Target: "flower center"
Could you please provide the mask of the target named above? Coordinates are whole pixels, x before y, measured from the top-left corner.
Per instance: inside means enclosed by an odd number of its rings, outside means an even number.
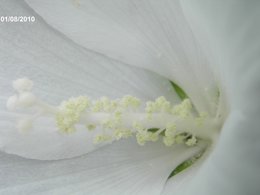
[[[90,131],[97,131],[97,134],[93,141],[97,144],[103,142],[109,142],[135,136],[138,144],[143,145],[150,140],[154,142],[160,140],[167,146],[183,143],[189,146],[194,146],[201,139],[214,142],[220,128],[220,121],[215,118],[209,117],[207,113],[197,113],[189,99],[185,99],[177,105],[173,105],[162,96],[153,101],[143,102],[138,98],[128,95],[120,99],[110,99],[105,97],[95,100],[85,96],[74,97],[62,102],[59,106],[53,106],[46,103],[37,98],[32,92],[33,82],[26,78],[22,78],[13,82],[13,86],[17,94],[9,98],[7,102],[8,109],[13,110],[20,108],[24,108],[28,109],[32,107],[37,108],[37,112],[19,120],[17,126],[20,131],[25,131],[33,127],[33,122],[42,116],[47,115],[55,118],[58,129],[64,133],[70,133],[76,131],[76,125],[84,125]]]

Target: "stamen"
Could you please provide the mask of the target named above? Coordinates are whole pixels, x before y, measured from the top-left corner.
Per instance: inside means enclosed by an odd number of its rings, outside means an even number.
[[[135,136],[138,144],[142,145],[150,141],[154,142],[160,140],[167,146],[181,143],[190,146],[195,146],[199,139],[205,139],[209,140],[213,139],[212,132],[218,130],[218,121],[214,118],[209,117],[207,113],[196,114],[192,106],[192,102],[188,99],[184,99],[180,104],[173,105],[162,96],[153,101],[149,101],[141,104],[141,100],[135,97],[128,95],[120,99],[111,100],[107,97],[101,97],[100,99],[94,100],[86,96],[73,97],[66,101],[64,101],[57,107],[48,104],[38,99],[32,92],[33,82],[26,78],[13,81],[13,86],[17,94],[9,98],[7,102],[7,108],[10,110],[21,108],[28,109],[36,107],[38,111],[28,118],[22,118],[18,123],[18,129],[24,131],[32,128],[33,122],[39,117],[45,115],[55,118],[57,127],[61,132],[68,133],[76,131],[76,125],[84,125],[90,131],[94,131],[99,127],[104,130],[94,138],[93,143],[99,143],[122,139]]]

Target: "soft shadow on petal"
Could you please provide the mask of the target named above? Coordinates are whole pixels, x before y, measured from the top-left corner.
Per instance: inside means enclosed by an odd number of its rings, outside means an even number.
[[[146,194],[153,195],[159,195],[163,188],[171,170],[184,160],[195,154],[204,148],[204,144],[194,148],[188,148],[182,145],[168,148],[161,143],[149,143],[141,148],[133,138],[128,140],[123,140],[78,158],[55,161],[44,161],[30,160],[10,155],[0,153],[0,169],[1,167],[0,178],[1,194],[17,194],[21,195],[36,194],[53,194],[57,195],[78,194],[88,194],[103,195],[107,194],[120,195],[132,195],[130,194],[142,195]]]
[[[46,101],[52,104],[57,105],[60,101],[68,99],[72,96],[87,95],[94,98],[102,96],[107,96],[113,98],[117,98],[128,94],[136,96],[144,100],[150,100],[162,95],[171,101],[178,101],[167,79],[165,79],[151,72],[136,68],[127,66],[89,51],[75,44],[50,27],[22,1],[18,0],[7,0],[1,1],[0,14],[5,15],[36,16],[36,22],[32,23],[0,23],[0,89],[1,93],[0,98],[0,115],[1,119],[0,126],[0,146],[2,151],[30,158],[43,159],[54,159],[67,158],[84,154],[96,148],[92,143],[92,139],[94,134],[82,129],[75,133],[70,135],[63,135],[56,132],[56,126],[54,121],[46,117],[38,120],[34,126],[33,130],[27,133],[23,134],[18,133],[15,127],[15,121],[21,115],[6,111],[6,102],[9,96],[13,95],[12,80],[26,76],[32,79],[35,83],[34,91],[37,96]]]
[[[259,21],[260,13],[260,2],[251,0],[210,1],[203,0],[195,2],[188,0],[183,2],[183,6],[186,14],[196,23],[197,27],[204,27],[208,33],[207,36],[210,43],[215,52],[215,59],[219,61],[219,66],[214,68],[221,72],[222,80],[222,84],[226,89],[231,107],[231,112],[222,130],[219,142],[215,150],[202,168],[198,173],[195,180],[187,188],[186,194],[216,195],[223,194],[242,195],[246,194],[253,195],[259,194],[260,190],[259,184],[260,178],[260,141],[259,143],[260,133],[259,128],[260,106],[259,102],[260,96],[260,41],[259,37],[260,31],[260,25]]]
[[[192,31],[188,25],[178,1],[166,0],[102,0],[93,1],[89,0],[84,1],[68,0],[47,0],[43,1],[39,0],[26,0],[30,6],[46,20],[46,22],[75,42],[87,48],[123,62],[148,69],[156,72],[176,82],[183,87],[199,111],[207,111],[214,114],[214,107],[211,103],[216,91],[212,90],[215,86],[215,81],[208,66],[208,60],[202,52],[200,46],[194,38]]]

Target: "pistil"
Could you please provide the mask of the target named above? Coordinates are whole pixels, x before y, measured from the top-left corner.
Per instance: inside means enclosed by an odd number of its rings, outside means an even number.
[[[26,109],[36,107],[38,111],[28,119],[21,119],[18,123],[18,128],[24,131],[31,128],[35,120],[44,115],[55,118],[58,129],[64,133],[68,133],[76,131],[76,125],[84,125],[88,130],[93,131],[100,126],[103,131],[97,135],[93,141],[96,143],[111,141],[135,136],[139,144],[142,145],[149,141],[153,141],[162,140],[167,147],[176,144],[183,143],[189,146],[195,146],[199,139],[207,140],[214,142],[215,136],[220,128],[219,120],[215,117],[211,117],[206,113],[197,113],[193,107],[191,100],[185,99],[177,105],[173,105],[163,97],[159,97],[154,101],[143,103],[138,98],[128,95],[120,99],[112,100],[106,97],[95,100],[85,96],[74,97],[62,102],[59,106],[52,106],[36,97],[32,92],[33,82],[26,78],[13,81],[13,86],[17,95],[10,97],[7,103],[8,108],[14,110],[18,108],[22,108]]]

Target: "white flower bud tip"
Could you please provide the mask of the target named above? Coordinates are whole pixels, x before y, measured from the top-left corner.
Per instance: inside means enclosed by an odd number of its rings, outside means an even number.
[[[28,107],[33,106],[36,101],[36,97],[31,93],[29,92],[25,92],[20,94],[18,104],[19,102],[19,106],[24,107]]]
[[[16,109],[18,101],[18,99],[17,95],[12,95],[14,96],[9,97],[6,104],[8,110],[13,111]]]
[[[16,91],[20,92],[29,91],[32,89],[33,85],[33,81],[32,81],[29,79],[25,77],[23,78],[18,79],[14,81],[13,82],[13,87]]]

